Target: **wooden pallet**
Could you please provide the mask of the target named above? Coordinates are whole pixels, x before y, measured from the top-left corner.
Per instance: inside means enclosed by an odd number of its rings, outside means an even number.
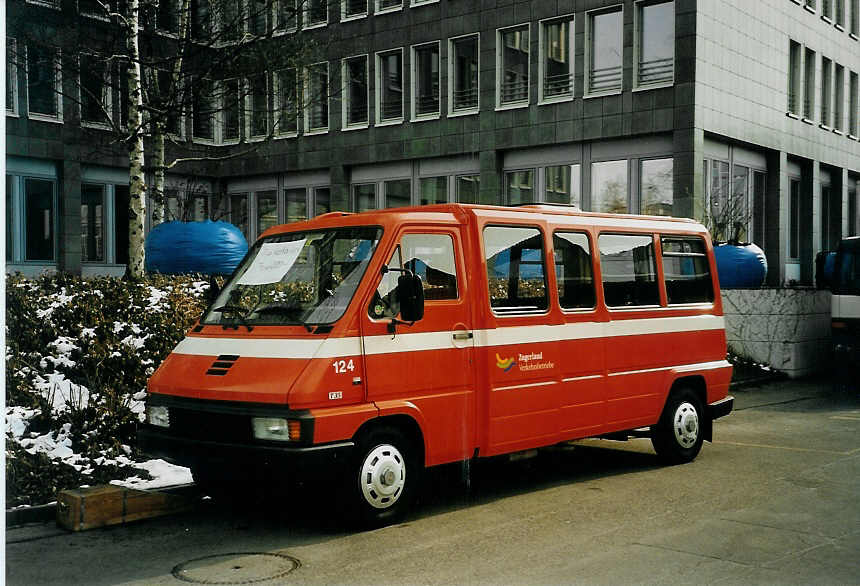
[[[57,507],[57,525],[72,531],[79,531],[175,513],[189,509],[193,503],[188,497],[164,492],[137,490],[113,485],[106,485],[61,491],[58,496]]]

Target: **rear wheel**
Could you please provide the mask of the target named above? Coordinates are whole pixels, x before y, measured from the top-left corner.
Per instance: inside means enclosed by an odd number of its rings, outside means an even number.
[[[674,464],[686,463],[694,460],[701,449],[703,441],[704,414],[701,402],[696,394],[690,388],[682,388],[670,394],[658,424],[651,427],[651,438],[653,446],[659,457],[667,463]]]
[[[423,469],[419,450],[409,438],[396,428],[385,427],[372,430],[359,439],[350,473],[353,497],[353,511],[357,521],[362,524],[374,526],[392,523],[400,519],[414,503]]]

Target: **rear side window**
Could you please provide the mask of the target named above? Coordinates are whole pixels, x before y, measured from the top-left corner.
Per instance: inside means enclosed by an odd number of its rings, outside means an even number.
[[[509,226],[489,226],[484,229],[484,246],[491,307],[495,313],[502,314],[544,311],[548,308],[548,298],[546,282],[545,257],[541,232],[537,228]]]
[[[659,289],[657,279],[653,239],[651,235],[600,234],[598,241],[605,301],[608,307],[625,307],[659,305]]]
[[[703,239],[695,237],[662,236],[661,242],[664,274],[668,301],[669,304],[709,303],[714,301],[714,293],[705,243]]]
[[[583,233],[571,232],[556,232],[553,236],[553,243],[559,302],[563,309],[572,309],[591,308],[595,306],[595,297],[590,246],[587,235]]]

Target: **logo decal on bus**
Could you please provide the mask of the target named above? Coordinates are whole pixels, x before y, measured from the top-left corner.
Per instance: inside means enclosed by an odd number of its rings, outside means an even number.
[[[514,358],[510,358],[502,359],[497,352],[496,354],[497,364],[497,368],[503,369],[504,372],[508,372],[516,363]]]

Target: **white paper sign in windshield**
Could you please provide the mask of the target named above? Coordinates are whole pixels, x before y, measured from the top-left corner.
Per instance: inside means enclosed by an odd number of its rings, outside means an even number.
[[[288,242],[273,242],[263,243],[251,265],[238,280],[236,284],[253,285],[259,285],[275,283],[280,281],[293,265],[304,247],[306,239]]]

